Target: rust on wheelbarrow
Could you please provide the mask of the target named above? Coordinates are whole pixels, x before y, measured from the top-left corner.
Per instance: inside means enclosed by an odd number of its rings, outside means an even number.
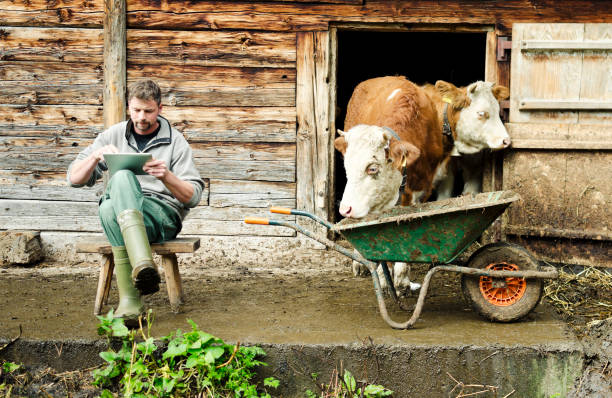
[[[346,219],[334,225],[313,214],[299,210],[274,207],[269,210],[273,213],[307,216],[325,227],[341,234],[356,249],[357,253],[301,227],[293,222],[263,218],[246,218],[245,223],[283,226],[291,228],[364,265],[369,269],[372,278],[381,316],[392,327],[398,329],[411,328],[420,316],[431,278],[436,273],[440,271],[458,272],[464,275],[494,278],[502,283],[508,278],[537,279],[549,279],[558,277],[558,271],[552,267],[524,270],[507,270],[485,269],[452,265],[443,265],[450,263],[481,235],[484,230],[512,203],[520,199],[519,195],[511,191],[498,191],[405,207],[398,207],[383,213],[356,220]],[[405,322],[396,322],[389,317],[376,269],[381,263],[388,286],[394,286],[385,265],[385,261],[397,261],[413,263],[428,263],[434,265],[425,276],[414,311],[410,319]],[[392,287],[391,293],[397,303],[397,298]]]
[[[405,207],[398,207],[378,215],[371,215],[361,219],[345,219],[330,228],[339,233],[366,258],[372,261],[393,261],[444,264],[451,262],[477,239],[482,233],[511,203],[520,199],[519,195],[511,191],[499,191],[470,196],[466,196]]]

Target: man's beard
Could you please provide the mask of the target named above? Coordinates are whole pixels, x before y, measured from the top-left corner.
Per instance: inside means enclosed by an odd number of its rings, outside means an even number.
[[[146,131],[151,128],[152,125],[153,124],[147,121],[140,121],[135,123],[138,130],[142,131]]]

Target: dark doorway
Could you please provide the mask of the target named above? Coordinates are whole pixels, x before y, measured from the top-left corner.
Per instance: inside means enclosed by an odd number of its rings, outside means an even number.
[[[337,97],[336,127],[343,129],[347,104],[355,87],[361,82],[370,78],[393,75],[401,75],[417,84],[434,83],[438,80],[444,80],[459,86],[464,86],[478,80],[484,80],[485,72],[486,42],[486,33],[412,32],[337,31],[337,67],[336,71]],[[334,221],[339,220],[338,206],[341,199],[346,181],[341,153],[335,152],[335,186]]]

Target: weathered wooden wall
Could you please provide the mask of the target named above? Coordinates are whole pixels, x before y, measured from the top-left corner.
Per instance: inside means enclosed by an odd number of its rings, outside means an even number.
[[[493,26],[496,33],[509,35],[514,22],[612,22],[612,9],[606,1],[507,0],[479,1],[428,0],[394,1],[343,0],[315,1],[211,1],[127,0],[127,82],[144,77],[156,78],[164,92],[164,115],[190,140],[199,169],[207,184],[201,205],[190,214],[183,233],[203,235],[293,236],[284,229],[243,225],[241,221],[245,215],[263,215],[268,205],[300,206],[324,215],[331,211],[329,178],[332,165],[331,147],[322,154],[333,138],[333,78],[329,68],[333,58],[330,27],[340,24],[374,24],[399,29],[425,24],[432,29],[441,26],[453,30],[452,24]],[[72,158],[103,129],[103,1],[83,0],[0,0],[0,203],[0,229],[24,228],[61,233],[101,231],[96,217],[96,192],[102,188],[73,190],[65,185],[65,171]]]

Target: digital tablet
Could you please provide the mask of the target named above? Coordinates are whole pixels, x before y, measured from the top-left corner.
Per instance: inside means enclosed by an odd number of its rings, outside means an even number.
[[[120,153],[116,154],[103,154],[107,166],[111,177],[116,171],[127,169],[138,175],[143,175],[148,174],[143,171],[143,167],[146,162],[152,159],[152,154],[148,153]]]

